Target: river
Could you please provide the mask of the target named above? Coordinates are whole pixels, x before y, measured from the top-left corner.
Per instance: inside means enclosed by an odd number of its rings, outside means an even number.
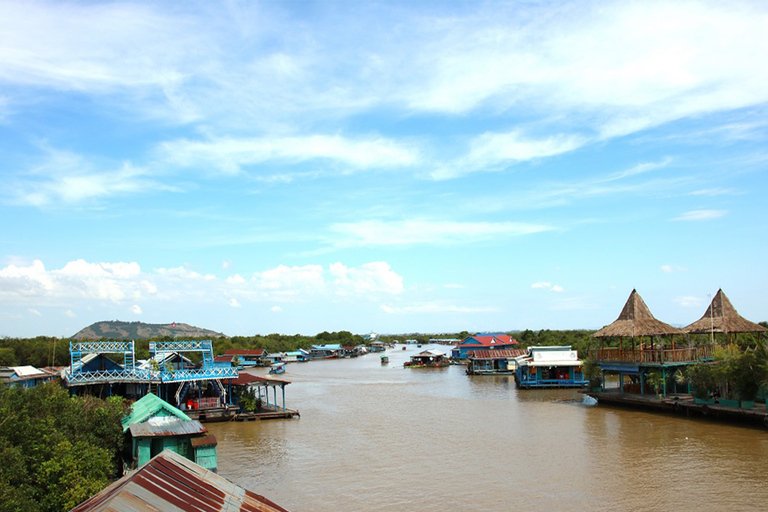
[[[301,419],[205,424],[218,440],[218,473],[294,512],[454,511],[459,510],[508,511],[520,507],[525,510],[768,510],[768,429],[723,424],[712,421],[598,405],[575,390],[516,390],[512,376],[466,376],[462,365],[438,369],[405,369],[402,364],[414,353],[431,347],[448,353],[450,346],[400,347],[388,350],[390,364],[383,366],[377,353],[356,358],[289,364],[283,378],[292,382],[286,389],[287,408],[300,410]]]

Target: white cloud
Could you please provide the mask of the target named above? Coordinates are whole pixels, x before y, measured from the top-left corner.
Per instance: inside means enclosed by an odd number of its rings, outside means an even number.
[[[234,274],[236,275],[229,276],[226,280],[227,283],[237,285],[245,283],[247,281],[239,274]]]
[[[66,310],[64,313],[66,317],[71,318],[76,318],[77,316],[75,312],[71,310]]]
[[[53,205],[73,205],[101,200],[114,196],[172,190],[149,177],[145,169],[135,167],[129,162],[118,164],[103,164],[90,161],[84,157],[70,152],[44,148],[46,154],[43,161],[25,174],[14,177],[4,193],[8,201],[15,204],[38,207],[47,207]]]
[[[558,293],[565,291],[563,287],[559,285],[554,285],[549,282],[536,282],[531,285],[531,288],[536,289],[542,289],[549,290]]]
[[[486,172],[502,170],[506,167],[518,162],[556,155],[572,151],[588,142],[584,137],[569,135],[557,135],[537,139],[521,134],[519,130],[507,133],[487,133],[479,136],[471,141],[469,152],[464,156],[431,172],[430,176],[435,179],[446,179],[455,178],[468,173],[482,171]]]
[[[344,164],[346,169],[361,169],[412,166],[418,159],[418,153],[409,146],[396,141],[382,138],[345,138],[340,136],[314,135],[288,137],[235,139],[231,138],[223,138],[204,141],[178,140],[162,143],[159,150],[166,160],[180,166],[198,166],[205,169],[216,168],[227,174],[237,174],[245,167],[270,162],[293,164],[313,160],[324,160]]]
[[[331,226],[331,231],[339,234],[342,238],[332,241],[333,245],[340,247],[393,245],[439,245],[462,244],[501,237],[508,237],[526,235],[552,230],[553,228],[543,224],[533,224],[510,222],[464,222],[417,220],[410,221],[363,221],[355,223],[338,223]]]
[[[273,306],[270,309],[271,312],[278,313],[283,311],[283,308],[277,305]]]
[[[704,221],[717,219],[727,215],[727,210],[694,210],[686,212],[675,218],[670,219],[674,221]]]
[[[130,309],[131,312],[136,315],[141,315],[142,313],[142,308],[138,305],[132,305]]]
[[[238,300],[235,298],[231,298],[229,302],[228,303],[230,307],[235,308],[240,308],[242,307]]]
[[[28,311],[32,314],[39,317],[43,315],[38,310],[33,308],[29,308]]]
[[[363,295],[379,292],[394,294],[401,293],[403,289],[403,280],[401,276],[395,273],[386,262],[370,262],[356,268],[350,268],[338,262],[330,265],[329,272],[333,278],[337,294],[346,295],[350,294]]]

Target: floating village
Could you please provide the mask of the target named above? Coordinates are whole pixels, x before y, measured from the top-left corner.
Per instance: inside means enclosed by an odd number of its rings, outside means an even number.
[[[382,342],[372,333],[362,345],[321,344],[306,350],[272,353],[262,349],[229,350],[217,355],[212,340],[150,341],[148,360],[137,360],[133,341],[70,341],[68,367],[55,370],[21,366],[0,368],[3,385],[27,388],[57,379],[73,395],[122,396],[132,404],[129,414],[121,420],[130,454],[124,461],[123,477],[74,509],[80,512],[103,510],[234,510],[285,511],[280,506],[217,475],[217,439],[205,428],[205,422],[281,420],[300,419],[299,411],[286,406],[291,364],[306,364],[316,360],[352,358],[375,353],[383,366],[389,366],[394,353],[416,343],[416,352],[401,366],[418,372],[463,364],[468,378],[509,375],[522,393],[551,388],[576,388],[599,403],[768,426],[768,395],[764,378],[749,382],[749,370],[723,388],[714,376],[716,355],[725,346],[737,347],[738,335],[750,335],[757,343],[739,348],[760,364],[766,365],[762,336],[768,329],[741,317],[721,289],[699,320],[679,329],[656,319],[638,293],[633,289],[616,321],[592,334],[593,348],[581,356],[572,346],[525,346],[506,333],[481,333],[462,339],[431,339],[427,350],[416,341]],[[268,368],[266,375],[255,375],[251,368]],[[446,352],[433,348],[440,345],[451,346]]]

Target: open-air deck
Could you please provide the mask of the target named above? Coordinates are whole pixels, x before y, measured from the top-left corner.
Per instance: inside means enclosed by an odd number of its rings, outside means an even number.
[[[709,360],[713,357],[714,345],[699,345],[694,347],[676,348],[644,349],[606,348],[590,350],[589,358],[597,363],[622,363],[645,364],[655,364],[690,363]]]

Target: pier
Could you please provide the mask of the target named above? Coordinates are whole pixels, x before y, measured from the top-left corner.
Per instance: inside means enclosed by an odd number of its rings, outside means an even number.
[[[722,405],[718,403],[697,403],[690,394],[671,395],[660,398],[655,396],[624,393],[617,391],[583,391],[581,392],[596,399],[599,403],[627,407],[639,408],[683,415],[690,417],[705,417],[717,420],[745,423],[756,425],[761,425],[768,428],[768,410],[765,403],[755,403],[753,408],[734,407]]]

